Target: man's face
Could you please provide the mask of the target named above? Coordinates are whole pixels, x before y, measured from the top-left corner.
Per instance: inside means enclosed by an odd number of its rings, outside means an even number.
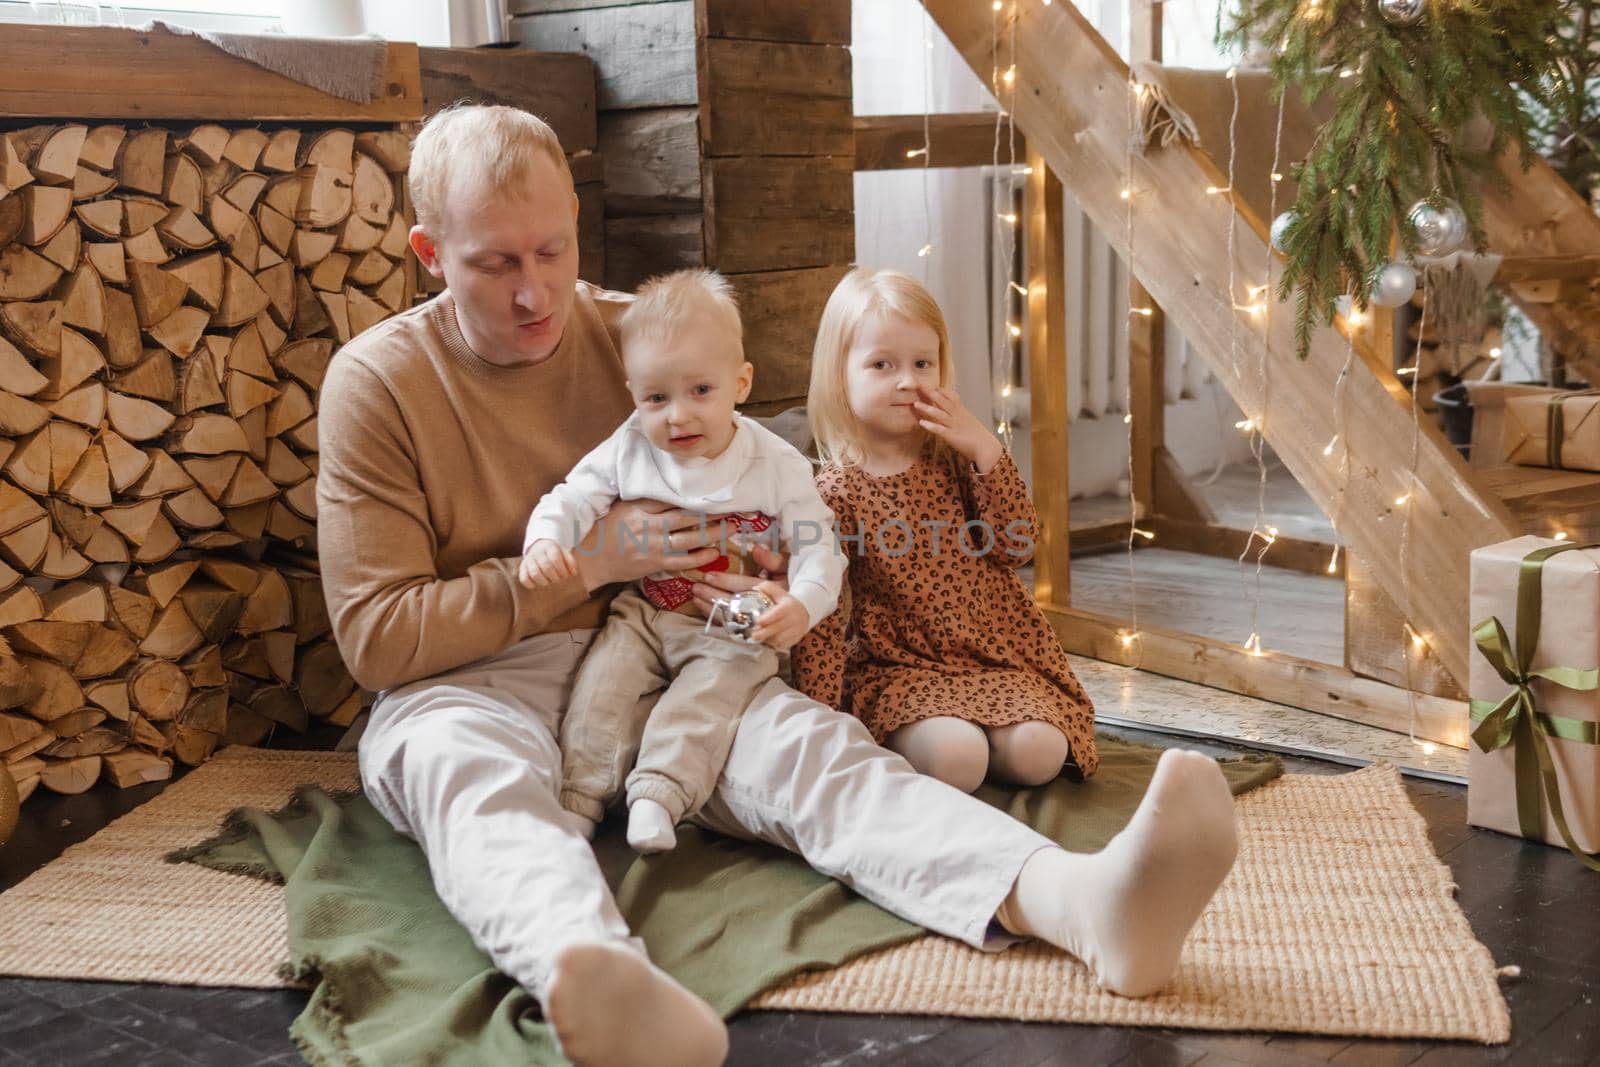
[[[417,227],[412,234],[412,245],[429,274],[443,279],[454,297],[459,325],[474,353],[487,362],[508,367],[541,362],[553,353],[565,330],[574,299],[579,263],[576,217],[578,203],[569,182],[552,161],[542,160],[525,187],[496,192],[460,177],[442,209],[443,235],[436,241]]]
[[[754,369],[744,360],[742,346],[727,330],[709,322],[692,322],[680,326],[665,340],[654,338],[631,341],[624,353],[628,384],[647,439],[657,448],[677,458],[713,458],[725,450],[733,438],[735,406],[748,398]]]

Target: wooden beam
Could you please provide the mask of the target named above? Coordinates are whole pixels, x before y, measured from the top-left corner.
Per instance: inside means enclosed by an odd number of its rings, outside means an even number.
[[[1162,548],[1222,558],[1238,559],[1252,541],[1247,562],[1253,562],[1263,546],[1261,541],[1253,536],[1252,531],[1211,525],[1153,515],[1144,526],[1157,535],[1152,545]],[[1332,572],[1327,569],[1334,551],[1334,545],[1279,533],[1268,548],[1262,561],[1268,566],[1326,577],[1343,576],[1343,553]]]
[[[1248,403],[1259,394],[1253,368],[1270,362],[1274,382],[1269,410],[1245,412],[1263,418],[1268,440],[1296,480],[1330,514],[1344,486],[1340,463],[1322,454],[1334,432],[1332,389],[1345,360],[1346,344],[1333,329],[1318,328],[1306,359],[1296,359],[1293,314],[1255,316],[1238,311],[1250,286],[1274,283],[1261,272],[1271,262],[1265,222],[1245,205],[1206,190],[1229,184],[1208,156],[1192,147],[1176,146],[1145,154],[1138,167],[1143,233],[1160,237],[1137,243],[1130,266],[1234,396]],[[1464,676],[1468,660],[1468,557],[1474,548],[1513,537],[1519,527],[1505,506],[1482,491],[1455,450],[1431,424],[1416,427],[1385,381],[1375,374],[1356,373],[1344,384],[1346,410],[1358,413],[1359,427],[1349,435],[1354,474],[1339,511],[1344,540],[1371,562],[1377,577],[1390,589],[1410,585],[1417,624],[1453,675]],[[1130,133],[1128,68],[1072,4],[1018,5],[1014,91],[1007,97],[1016,123],[1118,253],[1128,256],[1123,227],[1126,156]],[[924,0],[925,7],[977,73],[989,70],[993,11],[965,0]],[[1413,529],[1403,571],[1399,547],[1404,506],[1411,507]],[[1414,431],[1419,435],[1416,488],[1408,468]]]
[[[516,106],[539,116],[552,127],[568,155],[597,147],[594,61],[582,54],[537,52],[516,49],[444,48],[423,47],[418,50],[424,108],[429,115],[458,101]]]
[[[860,172],[924,167],[925,162],[920,153],[924,144],[924,115],[855,116],[855,169]],[[993,112],[927,115],[927,142],[930,146],[926,165],[933,167],[991,166],[995,159],[997,117]],[[1010,131],[1000,119],[1001,161],[1011,158]],[[1027,148],[1020,135],[1017,139],[1017,154],[1020,159]]]
[[[1151,510],[1154,515],[1206,525],[1216,524],[1217,520],[1214,510],[1184,474],[1175,457],[1166,447],[1155,449],[1153,460],[1153,497]]]
[[[699,36],[848,45],[851,41],[851,0],[808,0],[804,3],[778,2],[753,3],[748,0],[696,0],[696,23]]]
[[[0,113],[3,117],[150,120],[204,119],[217,122],[307,121],[393,123],[421,120],[424,110],[417,45],[403,42],[388,43],[382,87],[376,99],[363,105],[328,94],[233,56],[199,38],[118,28],[8,24],[0,35]]]
[[[1122,549],[1126,547],[1129,534],[1129,522],[1124,518],[1084,524],[1070,528],[1070,549],[1073,556],[1095,554],[1108,549]],[[1036,593],[1036,597],[1042,604],[1046,601]],[[1136,542],[1136,548],[1143,543],[1142,539]],[[1060,607],[1067,606],[1056,603]]]
[[[703,160],[702,183],[705,195],[705,264],[726,273],[736,273],[833,265],[851,262],[854,257],[854,190],[851,160],[847,157],[772,157],[750,156]]]
[[[1458,700],[1466,700],[1464,689],[1441,665],[1426,644],[1419,645],[1412,640],[1402,609],[1359,560],[1349,560],[1346,581],[1344,644],[1346,667],[1356,674],[1417,692]]]
[[[1493,280],[1498,283],[1507,284],[1552,280],[1591,280],[1600,275],[1600,253],[1588,254],[1536,255],[1510,256],[1503,258]]]
[[[1145,627],[1131,640],[1125,621],[1086,611],[1045,607],[1045,613],[1068,652],[1401,733],[1459,748],[1467,746],[1469,718],[1465,703],[1411,692],[1351,674],[1348,670],[1270,651],[1254,655],[1242,648],[1207,638]]]
[[[1135,500],[1153,508],[1155,501],[1155,456],[1165,445],[1165,317],[1158,303],[1130,270],[1128,282],[1129,317],[1127,330],[1129,367],[1131,476]],[[1129,0],[1130,60],[1159,62],[1162,54],[1162,7],[1159,0]],[[1133,207],[1131,199],[1124,207]]]
[[[1039,523],[1034,561],[1034,593],[1039,603],[1070,605],[1070,553],[1075,536],[1070,532],[1069,431],[1065,304],[1064,192],[1059,181],[1041,158],[1030,151],[1026,158],[1030,169],[1026,186],[1027,350],[1030,382],[1031,488]]]
[[[699,126],[704,156],[852,156],[854,152],[851,56],[844,46],[704,38],[698,50]]]

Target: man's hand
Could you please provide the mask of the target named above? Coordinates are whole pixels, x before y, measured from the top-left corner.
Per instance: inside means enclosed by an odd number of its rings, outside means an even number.
[[[519,578],[524,587],[533,588],[554,584],[578,574],[577,562],[572,552],[550,539],[542,539],[534,542],[523,556],[519,570]]]
[[[707,523],[701,514],[653,501],[619,501],[591,528],[575,552],[577,572],[589,592],[609,584],[633,581],[655,572],[687,570],[709,565],[721,554],[716,546],[722,534],[721,523]]]
[[[693,598],[703,614],[709,617],[713,600],[768,584],[774,587],[783,595],[787,595],[786,574],[788,562],[787,556],[772,549],[768,540],[764,538],[749,539],[730,534],[729,545],[742,547],[763,571],[761,576],[740,575],[729,571],[708,573],[693,585]]]
[[[774,601],[774,606],[761,614],[751,634],[751,640],[766,644],[779,651],[787,651],[800,641],[810,629],[809,615],[805,606],[782,586],[772,581],[764,581],[755,586],[756,590],[765,594]]]

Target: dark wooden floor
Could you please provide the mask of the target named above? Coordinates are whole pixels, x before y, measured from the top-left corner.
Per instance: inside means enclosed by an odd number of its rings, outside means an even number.
[[[1562,851],[1466,827],[1463,789],[1426,782],[1408,782],[1409,793],[1427,821],[1435,848],[1457,876],[1459,899],[1476,933],[1501,964],[1520,964],[1523,976],[1505,984],[1513,1016],[1513,1042],[1497,1049],[1460,1044],[995,1022],[916,1017],[750,1013],[733,1020],[731,1066],[748,1067],[779,1065],[936,1067],[963,1064],[1027,1067],[1054,1065],[1269,1065],[1532,1064],[1600,1064],[1600,875],[1588,873]],[[0,979],[0,1066],[83,1067],[100,1064],[246,1067],[301,1063],[285,1031],[306,1000],[302,993]],[[0,852],[0,892],[160,788],[146,787],[125,793],[99,792],[76,798],[44,797],[29,802],[30,826]],[[1289,769],[1303,773],[1341,773],[1345,768],[1292,758]]]

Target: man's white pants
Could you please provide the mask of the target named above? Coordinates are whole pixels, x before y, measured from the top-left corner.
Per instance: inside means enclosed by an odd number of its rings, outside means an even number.
[[[628,930],[586,840],[569,828],[558,801],[562,761],[556,738],[579,662],[595,630],[536,635],[488,659],[381,694],[360,744],[361,777],[368,798],[393,826],[423,847],[439,897],[496,964],[543,1002],[552,962],[563,947],[580,942],[628,940]],[[812,701],[775,679],[758,693],[743,717],[716,791],[694,821],[719,833],[781,845],[898,916],[979,948],[1000,949],[1015,940],[990,923],[1028,857],[1052,842],[996,809],[915,770],[902,757],[876,745],[860,721]]]

